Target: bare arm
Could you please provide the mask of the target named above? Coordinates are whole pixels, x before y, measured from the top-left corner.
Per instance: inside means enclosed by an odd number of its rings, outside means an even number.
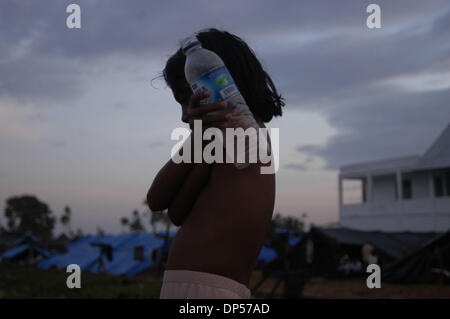
[[[190,163],[186,163],[182,162],[177,165],[171,158],[158,173],[155,178],[147,194],[147,202],[151,211],[160,211],[169,208],[169,216],[174,224],[178,225],[182,223],[195,201],[200,191],[207,181],[209,176],[210,167],[207,163],[197,164],[192,164],[194,151],[191,135],[183,146],[191,147],[191,159]],[[231,116],[225,113],[219,114],[207,114],[212,112],[225,109],[227,105],[224,102],[199,105],[201,99],[209,96],[208,92],[200,92],[191,96],[188,108],[187,115],[191,129],[193,131],[193,121],[197,119],[202,120],[204,130],[209,126],[224,127]]]
[[[171,158],[161,169],[156,176],[147,194],[147,202],[151,211],[161,211],[167,209],[183,184],[190,171],[194,167],[194,163],[186,163],[182,162],[177,164]],[[184,144],[190,143],[191,138],[189,137]]]
[[[171,202],[168,211],[169,217],[175,226],[181,226],[188,215],[203,188],[208,182],[212,164],[201,163],[199,164],[194,164],[194,167],[190,171],[185,181],[177,193],[175,198]]]
[[[155,178],[147,194],[147,202],[151,211],[160,211],[168,208],[169,219],[177,226],[181,225],[184,221],[196,200],[198,195],[209,179],[209,175],[212,164],[203,163],[197,163],[193,164],[193,158],[191,158],[191,163],[186,163],[182,162],[177,165],[171,158],[160,171]],[[193,157],[193,144],[190,136],[185,142],[185,146],[191,148],[191,154]]]

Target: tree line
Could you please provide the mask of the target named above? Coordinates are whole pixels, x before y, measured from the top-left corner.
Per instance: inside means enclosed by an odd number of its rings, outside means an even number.
[[[48,204],[44,202],[34,195],[21,195],[7,198],[5,202],[4,216],[6,220],[6,225],[0,225],[0,235],[6,233],[23,234],[30,233],[44,241],[48,241],[54,239],[54,234],[55,226],[59,223],[63,229],[62,233],[70,239],[75,239],[85,235],[80,227],[75,232],[72,228],[72,219],[73,215],[70,206],[66,205],[62,213],[59,217],[55,215]],[[143,232],[147,231],[144,220],[149,218],[149,223],[152,231],[156,231],[158,225],[163,225],[167,234],[172,225],[166,213],[164,212],[151,212],[148,208],[140,213],[137,209],[132,212],[131,217],[121,217],[120,220],[124,232]],[[104,235],[105,231],[101,227],[97,227],[97,235]],[[145,201],[142,203],[147,206]]]
[[[22,195],[20,196],[13,196],[6,199],[5,204],[4,215],[6,219],[6,223],[5,227],[0,226],[0,234],[6,232],[21,234],[30,233],[42,240],[47,241],[54,238],[53,232],[56,224],[60,223],[65,231],[63,233],[70,239],[84,236],[83,231],[79,228],[74,232],[71,226],[72,216],[72,211],[70,207],[66,205],[61,216],[58,217],[54,215],[48,204],[42,201],[33,195]],[[141,203],[146,208],[142,211],[135,209],[130,216],[125,216],[120,218],[120,222],[123,232],[143,232],[147,231],[146,225],[149,225],[151,231],[156,233],[158,226],[163,228],[167,237],[173,225],[170,220],[166,211],[158,211],[154,212],[149,210],[146,200]],[[276,213],[272,220],[269,237],[273,237],[275,230],[286,230],[295,236],[301,234],[304,229],[304,223],[302,219],[307,215],[305,214],[300,218],[289,216],[283,216],[279,213]],[[97,235],[104,235],[105,231],[101,228],[97,226]]]

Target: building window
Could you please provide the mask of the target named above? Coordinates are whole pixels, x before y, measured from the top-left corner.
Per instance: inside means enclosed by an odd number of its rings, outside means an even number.
[[[398,188],[398,181],[396,178],[394,184],[395,185],[394,190],[394,194],[395,200],[398,200],[399,199]]]
[[[441,176],[434,176],[434,183],[435,197],[440,197],[444,196],[444,188],[443,177]]]
[[[407,179],[406,179],[402,181],[403,195],[403,199],[411,199],[412,197],[412,184],[411,180]]]
[[[359,179],[346,179],[342,178],[342,195],[343,205],[354,204],[361,204],[365,202],[365,189],[363,180]]]
[[[446,192],[446,196],[450,196],[450,172],[447,172],[445,175]]]
[[[362,201],[363,203],[367,202],[367,180],[365,179],[362,180],[362,185],[361,189],[362,191],[361,195],[362,197]]]

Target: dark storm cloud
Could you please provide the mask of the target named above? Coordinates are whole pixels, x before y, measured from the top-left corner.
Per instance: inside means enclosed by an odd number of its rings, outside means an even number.
[[[82,88],[83,74],[95,60],[116,53],[124,53],[137,54],[158,49],[169,43],[171,37],[166,38],[161,15],[155,14],[158,10],[168,11],[165,17],[172,20],[170,11],[161,4],[153,2],[135,2],[136,6],[120,1],[113,2],[81,1],[77,2],[81,7],[82,28],[70,30],[66,26],[67,13],[65,9],[69,2],[54,1],[45,3],[34,1],[3,1],[0,5],[0,95],[21,99],[32,98],[68,98],[79,95]]]
[[[163,146],[164,144],[165,146],[165,143],[161,141],[155,141],[153,142],[145,143],[144,146],[145,148],[149,148],[151,149]]]
[[[382,95],[369,101],[349,104],[342,112],[335,110],[328,113],[329,122],[340,131],[344,132],[333,137],[325,147],[319,149],[313,153],[326,159],[329,168],[335,168],[347,164],[407,155],[421,155],[434,141],[445,128],[450,121],[450,90],[434,92],[400,94],[402,93]]]
[[[305,145],[301,146],[296,147],[297,151],[302,152],[308,154],[312,154],[316,153],[322,149],[322,146],[316,145]]]
[[[450,29],[448,25],[449,30],[434,28],[425,33],[413,34],[407,29],[391,35],[388,30],[362,30],[356,34],[344,34],[326,38],[294,50],[282,52],[276,52],[264,58],[279,80],[278,84],[289,100],[300,101],[304,106],[309,102],[315,102],[324,98],[328,99],[352,97],[356,94],[364,95],[371,84],[376,81],[403,74],[421,71],[440,65],[444,61],[450,59],[450,50],[447,33]]]
[[[353,36],[340,35],[321,39],[295,51],[275,52],[266,58],[267,64],[272,66],[275,76],[279,80],[278,84],[288,101],[288,106],[319,111],[338,133],[324,146],[307,145],[300,147],[297,151],[310,156],[320,156],[326,160],[328,168],[335,169],[342,165],[363,161],[423,153],[450,121],[450,90],[419,91],[406,91],[392,85],[379,85],[388,79],[429,73],[447,72],[447,78],[450,73],[450,46],[448,41],[450,32],[450,11],[448,6],[429,18],[400,28],[395,32],[388,30],[364,30]]]
[[[7,95],[15,97],[53,97],[74,96],[79,93],[82,78],[80,74],[92,59],[115,53],[168,55],[176,49],[178,40],[192,32],[208,26],[228,29],[250,40],[270,36],[282,36],[286,32],[293,32],[313,30],[331,30],[344,27],[360,28],[364,23],[366,15],[365,8],[370,1],[309,1],[284,1],[282,5],[276,1],[252,1],[220,2],[198,1],[187,3],[183,1],[76,1],[81,7],[82,30],[71,30],[66,28],[65,22],[68,15],[65,10],[70,1],[51,1],[41,2],[29,0],[13,1],[9,0],[0,2],[0,95]],[[416,16],[432,9],[439,5],[439,1],[424,6],[423,1],[408,1],[406,2],[386,2],[390,14],[395,15],[396,19]],[[326,47],[331,53],[340,54],[345,53],[345,49],[334,48],[332,43]],[[319,48],[311,47],[303,52],[305,59]],[[291,81],[281,81],[283,85],[288,85]],[[311,64],[321,63],[320,59]],[[275,69],[284,66],[274,65]]]
[[[283,167],[287,169],[294,170],[304,171],[308,169],[306,165],[302,163],[291,163],[289,164],[285,164]]]
[[[240,1],[232,2],[190,1],[76,1],[82,8],[82,30],[70,30],[65,27],[67,1],[7,1],[0,2],[0,95],[17,99],[36,98],[62,99],[77,95],[82,91],[83,74],[97,61],[109,55],[119,53],[123,54],[165,57],[174,52],[180,39],[194,31],[210,26],[229,30],[243,37],[252,46],[271,49],[256,51],[281,92],[287,99],[287,107],[318,110],[338,133],[324,147],[300,149],[300,152],[324,157],[329,167],[335,167],[350,162],[422,152],[450,119],[449,91],[417,92],[400,91],[397,87],[378,85],[389,78],[424,72],[450,71],[450,9],[448,1],[376,1],[382,7],[382,29],[370,30],[365,26],[367,5],[374,1]],[[302,164],[290,163],[291,168]]]

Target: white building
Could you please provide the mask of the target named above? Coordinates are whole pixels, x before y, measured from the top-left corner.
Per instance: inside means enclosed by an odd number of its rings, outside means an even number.
[[[341,226],[361,230],[400,231],[444,231],[450,229],[450,123],[442,134],[422,156],[410,156],[350,165],[341,167],[339,175],[339,213]],[[346,183],[355,183],[357,188],[359,202],[348,202],[347,197],[351,190],[346,187]]]

